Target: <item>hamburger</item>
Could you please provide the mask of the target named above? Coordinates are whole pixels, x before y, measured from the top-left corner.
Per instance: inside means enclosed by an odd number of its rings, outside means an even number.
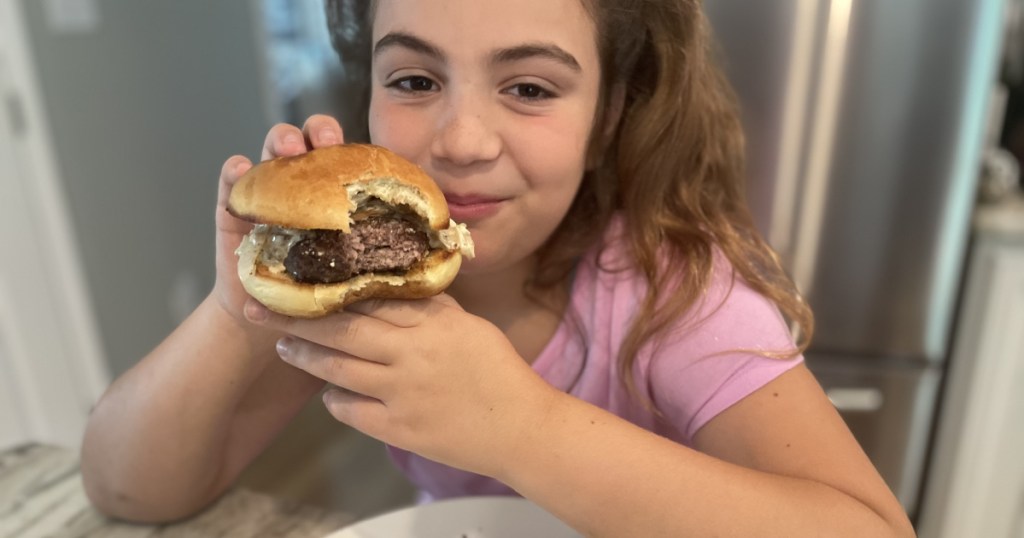
[[[451,221],[443,192],[422,169],[383,147],[363,144],[348,144],[315,149],[304,154],[260,162],[243,175],[231,190],[226,211],[255,225],[237,249],[239,277],[247,293],[275,312],[296,317],[319,317],[358,301],[371,298],[421,298],[436,295],[448,287],[458,272],[463,256],[473,257],[473,243],[466,225]]]

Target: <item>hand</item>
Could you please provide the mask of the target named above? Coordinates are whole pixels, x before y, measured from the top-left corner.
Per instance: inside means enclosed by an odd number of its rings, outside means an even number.
[[[220,175],[216,213],[216,280],[213,293],[222,308],[237,320],[245,322],[242,310],[248,296],[244,290],[237,276],[237,258],[234,252],[244,237],[252,228],[252,224],[234,217],[226,211],[226,205],[232,187],[242,175],[252,167],[251,161],[243,156],[232,156],[224,164]],[[304,153],[311,149],[343,143],[343,133],[341,127],[335,119],[324,115],[314,115],[307,119],[301,130],[295,126],[281,123],[272,127],[265,138],[261,159],[265,160]]]
[[[543,419],[558,392],[532,371],[497,326],[465,312],[450,296],[443,295],[419,300],[364,301],[327,317],[309,320],[290,318],[270,312],[253,300],[246,304],[246,315],[252,322],[290,334],[279,342],[278,351],[285,361],[338,387],[325,392],[325,406],[335,418],[375,438],[448,465],[491,476],[502,474],[507,463],[514,461],[519,443],[530,443],[530,434]]]

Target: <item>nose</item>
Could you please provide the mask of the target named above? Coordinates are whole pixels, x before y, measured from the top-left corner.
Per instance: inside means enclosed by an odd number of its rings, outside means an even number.
[[[446,113],[442,116],[440,125],[431,147],[434,157],[462,166],[494,160],[499,156],[502,150],[502,141],[496,126],[488,118],[486,102],[482,99],[466,95],[450,97]]]

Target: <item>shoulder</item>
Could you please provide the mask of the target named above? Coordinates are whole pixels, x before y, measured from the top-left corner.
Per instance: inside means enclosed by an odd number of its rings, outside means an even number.
[[[645,345],[637,358],[635,370],[640,387],[647,387],[651,398],[672,425],[680,441],[688,442],[700,427],[718,413],[796,365],[803,359],[798,356],[787,359],[777,358],[792,355],[795,345],[787,324],[775,304],[749,285],[736,271],[726,256],[716,249],[713,254],[713,269],[707,284],[690,307],[663,332]],[[581,265],[579,270],[583,286],[575,288],[579,296],[575,297],[596,324],[607,332],[600,337],[612,348],[618,348],[634,322],[645,323],[637,318],[641,303],[650,289],[646,279],[633,263],[623,223],[617,219],[609,227],[602,244]],[[668,295],[669,290],[655,290],[660,298]],[[666,263],[662,266],[668,272],[674,269]]]
[[[789,329],[777,306],[770,300],[752,287],[735,269],[726,256],[716,249],[713,255],[713,270],[707,286],[689,312],[682,326],[677,329],[676,337],[688,339],[691,343],[700,342],[709,337],[719,343],[715,347],[723,345],[768,352],[791,349],[793,344]]]
[[[684,314],[670,326],[666,335],[667,339],[693,338],[714,333],[718,337],[728,336],[731,343],[791,345],[785,322],[774,303],[752,288],[734,269],[728,258],[719,249],[713,248],[712,272],[705,288],[699,291],[696,300]],[[612,304],[604,305],[633,316],[650,287],[645,276],[636,266],[623,219],[617,216],[610,223],[603,236],[601,243],[593,248],[581,262],[576,275],[585,285],[583,291],[576,286],[575,291],[589,294],[588,299],[614,300]],[[668,273],[669,286],[680,286],[678,279],[672,278],[672,272],[680,273],[681,268],[670,265],[667,254],[663,252],[659,256],[663,270]],[[661,297],[669,297],[671,289],[654,290]],[[780,328],[786,337],[777,339]]]
[[[652,398],[677,431],[683,442],[690,442],[697,431],[712,418],[802,362],[802,356],[794,354],[796,347],[788,326],[775,304],[755,290],[735,272],[725,256],[716,253],[713,274],[708,287],[684,319],[659,341],[645,366],[645,373]]]

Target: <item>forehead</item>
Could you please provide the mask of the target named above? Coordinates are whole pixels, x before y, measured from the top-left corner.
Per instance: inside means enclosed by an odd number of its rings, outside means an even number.
[[[581,0],[377,0],[373,27],[374,43],[387,33],[400,31],[413,34],[445,49],[450,54],[472,54],[529,42],[551,42],[570,52],[584,65],[597,63],[597,49],[596,26]]]

